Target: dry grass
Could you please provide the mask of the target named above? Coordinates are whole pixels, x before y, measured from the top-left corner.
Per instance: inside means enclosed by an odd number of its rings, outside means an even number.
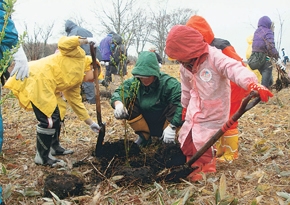
[[[90,173],[95,171],[93,166],[88,166],[73,168],[69,166],[64,169],[52,168],[34,165],[34,161],[36,133],[35,128],[37,122],[32,112],[27,112],[19,108],[17,100],[10,98],[3,103],[3,115],[5,131],[4,136],[3,154],[0,158],[0,165],[2,166],[0,182],[4,190],[5,204],[42,204],[46,201],[41,197],[45,177],[52,172],[75,174],[86,181],[86,191],[83,197],[70,197],[64,200],[73,204],[167,204],[216,204],[216,190],[219,189],[222,196],[228,196],[225,204],[229,204],[234,198],[238,200],[238,204],[286,204],[290,202],[290,165],[289,160],[290,156],[290,116],[289,112],[290,104],[289,88],[285,88],[279,92],[273,91],[275,96],[266,103],[258,105],[248,112],[239,120],[240,144],[239,159],[232,163],[218,164],[216,174],[206,175],[203,180],[198,183],[191,183],[187,181],[176,184],[157,183],[137,186],[119,187],[114,183],[114,179],[108,179],[98,184],[92,182]],[[79,120],[69,107],[67,112],[65,128],[61,136],[61,142],[63,146],[75,150],[73,155],[59,157],[70,165],[75,162],[81,160],[91,161],[96,160],[90,155],[95,147],[97,136],[83,122]],[[106,140],[111,141],[123,138],[124,131],[123,124],[113,117],[113,110],[110,106],[109,99],[101,98],[102,120],[106,123]],[[165,65],[162,70],[178,78],[178,65]],[[85,104],[92,118],[96,120],[96,105]],[[128,136],[134,139],[136,135],[129,129]],[[9,91],[3,89],[4,95]],[[110,89],[114,90],[114,84]]]

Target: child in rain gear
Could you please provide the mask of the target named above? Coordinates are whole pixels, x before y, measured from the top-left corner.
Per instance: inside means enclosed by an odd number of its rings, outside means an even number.
[[[206,20],[202,16],[194,15],[187,21],[186,25],[195,29],[201,33],[203,37],[205,42],[206,42],[210,45],[215,47],[219,49],[226,55],[242,63],[241,65],[245,66],[243,62],[241,57],[237,54],[233,46],[227,40],[215,37],[213,32],[210,26]],[[222,137],[217,141],[216,145],[217,153],[216,153],[218,161],[223,162],[227,161],[230,162],[233,160],[238,158],[238,144],[239,133],[237,128],[238,126],[238,121],[236,121],[231,127],[230,129],[226,131]],[[246,90],[245,90],[232,81],[230,81],[231,90],[231,94],[230,113],[229,117],[233,116],[239,108],[242,101],[246,94]]]
[[[115,109],[114,114],[117,119],[126,119],[129,124],[138,136],[136,143],[141,146],[146,146],[151,143],[151,137],[159,137],[166,143],[170,143],[175,142],[175,138],[179,128],[182,124],[181,117],[181,111],[182,109],[180,101],[181,92],[180,83],[177,79],[166,74],[160,71],[156,55],[152,52],[144,51],[139,54],[139,56],[135,66],[132,71],[133,77],[128,79],[114,91],[111,100],[111,106]],[[122,99],[124,99],[124,105],[122,100]]]
[[[218,131],[229,118],[230,108],[230,97],[231,91],[230,84],[230,80],[249,92],[253,90],[258,91],[262,101],[267,101],[273,94],[266,88],[257,83],[257,78],[254,73],[245,68],[240,62],[225,55],[218,49],[209,45],[204,41],[204,37],[196,30],[188,26],[180,25],[175,25],[170,31],[167,37],[165,52],[170,58],[175,59],[182,64],[180,66],[181,90],[182,88],[181,102],[182,106],[187,109],[185,120],[180,130],[178,139],[181,145],[181,149],[188,160]],[[202,173],[216,172],[215,156],[212,146],[191,166],[199,168],[189,175],[190,180],[194,181],[202,179]]]
[[[86,71],[91,70],[91,65],[92,61],[91,56],[86,56],[84,50],[79,46],[91,42],[95,43],[95,40],[91,38],[81,38],[77,36],[66,37],[64,36],[59,39],[58,46],[59,52],[35,61],[29,61],[29,74],[30,76],[22,81],[17,81],[15,77],[9,78],[4,87],[10,89],[17,98],[21,107],[27,110],[31,111],[33,110],[39,123],[36,128],[37,137],[36,138],[36,154],[34,160],[36,164],[54,166],[58,164],[59,160],[51,155],[51,148],[53,141],[57,140],[60,123],[64,116],[66,109],[61,94],[62,93],[67,101],[79,118],[79,119],[84,121],[94,132],[98,132],[101,127],[91,119],[82,101],[80,93],[80,86],[83,81],[84,77]]]

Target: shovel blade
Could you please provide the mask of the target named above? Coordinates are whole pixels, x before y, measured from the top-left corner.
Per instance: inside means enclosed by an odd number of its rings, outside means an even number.
[[[95,152],[95,156],[98,157],[102,156],[103,150],[102,151],[103,147],[102,146],[104,141],[105,135],[105,124],[99,124],[99,125],[101,129],[100,128],[98,138],[97,140]]]
[[[168,173],[163,173],[162,175],[157,178],[160,180],[164,180],[166,182],[170,182],[179,183],[180,181],[180,179],[184,179],[191,173],[195,170],[199,168],[197,167],[191,167],[186,164],[180,166],[174,167],[167,172]]]

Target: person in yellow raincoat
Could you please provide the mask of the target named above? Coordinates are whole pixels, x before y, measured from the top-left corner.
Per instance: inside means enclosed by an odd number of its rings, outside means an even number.
[[[246,59],[248,60],[250,58],[252,51],[253,36],[255,35],[251,34],[253,35],[248,36],[246,40],[247,40],[248,46],[246,52]],[[257,70],[252,70],[248,64],[247,63],[247,68],[253,71],[256,75],[258,79],[258,82],[261,83],[261,79],[262,77],[259,71],[260,70],[255,69]]]
[[[65,101],[61,98],[61,92],[67,101],[79,118],[79,119],[84,121],[94,132],[98,132],[101,127],[91,119],[82,101],[80,93],[80,86],[84,79],[85,72],[91,70],[92,59],[90,56],[86,56],[84,51],[79,45],[95,42],[94,38],[84,38],[77,36],[68,37],[64,36],[59,39],[58,46],[59,52],[35,61],[29,61],[29,77],[21,81],[17,81],[15,76],[9,78],[4,87],[10,89],[19,101],[19,104],[25,109],[31,111],[33,110],[39,123],[36,130],[37,134],[36,155],[34,160],[36,164],[47,165],[54,167],[61,161],[57,159],[50,154],[50,147],[56,131],[59,128],[61,119],[63,119],[65,112]]]

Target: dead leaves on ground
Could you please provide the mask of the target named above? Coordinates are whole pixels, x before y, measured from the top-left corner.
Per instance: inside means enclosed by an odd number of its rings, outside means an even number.
[[[64,203],[81,204],[170,204],[178,205],[185,204],[235,204],[237,199],[238,204],[290,204],[290,102],[290,91],[288,87],[279,92],[273,91],[275,96],[266,103],[260,103],[245,114],[239,121],[240,136],[239,141],[239,159],[231,163],[217,164],[217,174],[205,175],[203,180],[198,183],[192,183],[184,179],[183,183],[175,184],[155,183],[147,186],[131,187],[118,187],[112,179],[107,179],[99,184],[87,183],[85,196],[71,197],[67,198]],[[1,176],[0,183],[3,188],[3,195],[7,204],[41,204],[48,201],[44,200],[41,196],[44,177],[56,169],[34,165],[33,161],[35,152],[35,127],[37,123],[32,112],[26,112],[18,106],[16,99],[10,98],[5,101],[2,109],[5,129],[4,136],[3,154],[0,158]],[[83,122],[79,121],[72,110],[68,108],[66,117],[65,128],[61,134],[61,142],[64,147],[75,150],[74,154],[60,158],[71,163],[82,160],[89,159],[95,147],[97,136]],[[124,135],[123,122],[115,119],[113,115],[113,111],[107,98],[101,98],[102,119],[106,124],[106,140],[115,140],[122,139]],[[68,172],[83,177],[88,183],[90,180],[90,173],[94,168],[90,166],[62,170],[57,172]],[[178,65],[163,66],[162,70],[174,76],[179,78]],[[84,104],[88,109],[91,117],[96,120],[96,105]],[[129,128],[128,136],[134,140],[135,136],[133,131]],[[9,91],[3,90],[4,95]],[[107,89],[114,89],[113,84],[112,87]]]

